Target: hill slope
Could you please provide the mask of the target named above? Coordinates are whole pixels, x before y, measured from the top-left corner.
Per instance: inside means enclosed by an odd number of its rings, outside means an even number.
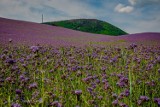
[[[68,46],[73,45],[77,46],[88,45],[89,42],[98,42],[104,39],[104,37],[106,41],[111,40],[113,40],[109,38],[113,38],[112,36],[108,36],[104,35],[87,33],[73,30],[65,28],[54,26],[47,25],[36,23],[23,21],[8,19],[4,18],[0,18],[0,44],[7,44],[10,37],[12,39],[14,44],[22,44],[33,45],[38,44],[45,45],[60,46]]]
[[[95,19],[75,19],[73,20],[58,21],[56,22],[47,22],[43,23],[46,24],[56,26],[60,26],[62,27],[71,29],[80,31],[93,33],[98,34],[112,35],[114,36],[123,35],[127,34],[127,33],[115,26],[109,23]]]
[[[94,45],[99,45],[99,43],[103,45],[113,44],[113,45],[117,43],[121,44],[122,43],[129,44],[134,42],[137,43],[141,43],[145,42],[149,45],[150,41],[157,41],[159,45],[160,43],[160,33],[143,33],[135,34],[120,36],[109,36],[98,34],[87,33],[73,30],[55,26],[51,26],[37,23],[22,21],[0,18],[0,46],[3,45],[1,46],[8,44],[10,38],[13,40],[12,45],[22,44],[27,45],[34,45],[38,44],[43,45],[51,45],[56,47],[61,46],[85,46],[90,44],[91,43],[96,44]]]

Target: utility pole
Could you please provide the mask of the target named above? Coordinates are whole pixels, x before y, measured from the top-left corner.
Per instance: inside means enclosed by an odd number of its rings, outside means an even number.
[[[42,24],[43,22],[43,13],[42,15]]]

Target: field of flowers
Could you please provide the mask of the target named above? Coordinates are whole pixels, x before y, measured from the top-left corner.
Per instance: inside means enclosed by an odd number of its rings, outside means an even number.
[[[156,107],[160,106],[160,46],[147,46],[132,44],[126,47],[107,46],[105,47],[94,47],[90,46],[84,47],[60,47],[58,48],[38,46],[0,46],[0,107],[48,107],[52,106],[59,107],[114,107]]]

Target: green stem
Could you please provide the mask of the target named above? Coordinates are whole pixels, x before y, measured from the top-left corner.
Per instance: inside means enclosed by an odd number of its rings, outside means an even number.
[[[133,107],[132,102],[132,81],[131,74],[131,70],[129,70],[129,79],[130,91],[130,101],[131,107]]]

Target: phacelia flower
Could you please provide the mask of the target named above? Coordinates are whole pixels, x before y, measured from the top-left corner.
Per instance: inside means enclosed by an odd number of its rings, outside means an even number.
[[[8,59],[7,58],[6,63],[13,65],[12,64],[16,63],[16,61],[12,59]]]
[[[113,106],[117,106],[118,104],[118,100],[114,100],[112,103]]]
[[[10,37],[8,41],[11,43],[13,41]]]
[[[62,107],[62,104],[57,101],[55,101],[51,103],[50,106],[61,107]]]
[[[127,107],[129,106],[123,103],[120,103],[119,106],[122,107]]]
[[[130,49],[133,49],[137,47],[138,46],[134,43],[130,44],[129,48],[130,46]]]
[[[39,50],[39,46],[31,46],[30,48],[32,52],[38,52]]]
[[[149,98],[146,96],[140,96],[140,100],[145,101],[149,101]]]
[[[14,103],[10,106],[13,107],[23,107],[21,105],[17,103]]]
[[[140,105],[144,102],[149,101],[149,98],[146,96],[140,96],[139,100],[137,101],[138,105]]]
[[[15,93],[16,91],[16,94],[21,94],[23,92],[19,89],[16,89]]]
[[[125,90],[124,93],[124,94],[126,97],[130,95],[130,91],[129,90]]]
[[[160,74],[160,69],[158,69],[158,73]]]
[[[154,102],[158,104],[158,107],[160,106],[160,98],[154,98]]]
[[[30,89],[37,88],[37,83],[33,82],[35,83],[30,84],[28,88]]]
[[[76,90],[73,92],[77,95],[81,95],[82,94],[82,90]]]

